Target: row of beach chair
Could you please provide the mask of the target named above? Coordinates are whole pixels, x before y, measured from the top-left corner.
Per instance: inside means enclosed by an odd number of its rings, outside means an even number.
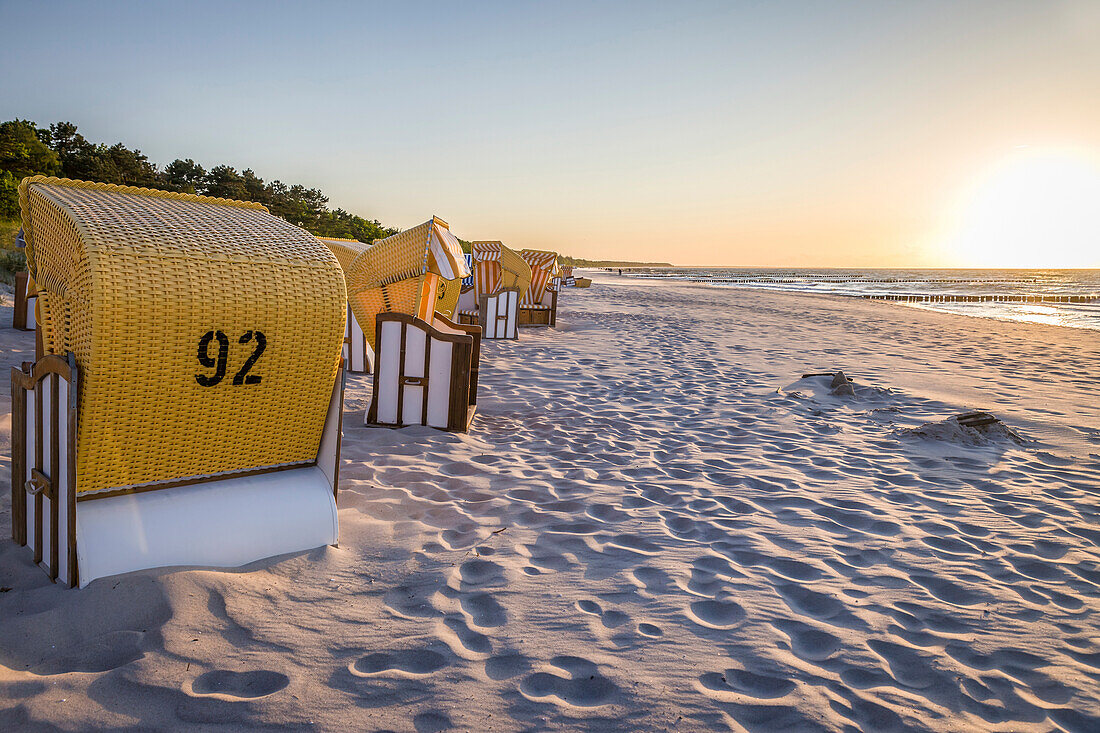
[[[377,426],[426,425],[447,430],[467,430],[475,413],[482,338],[516,338],[518,325],[554,325],[561,272],[554,252],[511,251],[498,242],[476,242],[469,256],[439,217],[369,245],[351,240],[319,239],[252,203],[39,176],[23,180],[19,192],[29,273],[17,280],[15,326],[36,329],[37,359],[12,369],[12,535],[54,579],[70,586],[137,569],[178,565],[237,566],[260,559],[337,543],[337,495],[345,370],[373,373],[373,394],[364,423]]]

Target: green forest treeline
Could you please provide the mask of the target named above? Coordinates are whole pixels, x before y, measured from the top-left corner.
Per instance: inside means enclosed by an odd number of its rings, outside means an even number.
[[[59,122],[42,129],[26,119],[0,123],[0,219],[13,220],[19,217],[17,187],[25,176],[45,175],[198,194],[261,203],[274,214],[319,236],[356,239],[368,243],[397,232],[377,221],[365,219],[340,209],[329,210],[327,197],[318,189],[295,184],[289,185],[277,180],[266,182],[249,168],[239,172],[229,165],[217,165],[208,170],[191,159],[176,159],[161,169],[138,149],[130,149],[120,143],[111,146],[87,141],[70,122]]]

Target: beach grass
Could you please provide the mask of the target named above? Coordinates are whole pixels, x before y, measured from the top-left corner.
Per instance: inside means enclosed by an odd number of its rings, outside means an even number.
[[[0,282],[13,286],[16,273],[26,268],[26,262],[24,252],[15,246],[15,238],[21,225],[21,221],[16,219],[0,220]]]

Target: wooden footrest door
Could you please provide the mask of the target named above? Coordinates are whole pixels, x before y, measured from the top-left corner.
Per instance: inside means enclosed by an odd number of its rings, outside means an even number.
[[[520,290],[512,288],[505,288],[493,295],[482,295],[480,305],[480,320],[483,331],[483,338],[490,339],[514,339],[518,337]]]
[[[423,425],[451,431],[466,431],[470,420],[472,363],[475,344],[473,335],[437,327],[411,315],[398,313],[378,314],[376,336],[377,352],[372,401],[366,415],[365,424],[386,427],[399,427],[409,425]]]
[[[15,543],[32,548],[34,562],[42,567],[52,579],[74,587],[77,582],[76,528],[76,477],[77,393],[78,371],[72,354],[66,358],[52,355],[11,370],[12,412],[12,479],[11,483],[12,533]]]

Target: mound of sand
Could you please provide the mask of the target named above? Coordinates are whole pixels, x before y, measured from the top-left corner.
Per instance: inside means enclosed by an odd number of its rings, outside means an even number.
[[[808,374],[796,381],[778,390],[779,393],[802,399],[808,399],[825,404],[850,404],[863,402],[882,403],[891,401],[895,396],[895,392],[889,388],[857,383],[842,371]]]
[[[1027,441],[1018,433],[999,421],[988,425],[972,426],[961,424],[957,415],[946,419],[911,428],[903,428],[896,431],[899,437],[917,438],[940,441],[965,446],[984,447],[1008,444],[1024,445]]]

